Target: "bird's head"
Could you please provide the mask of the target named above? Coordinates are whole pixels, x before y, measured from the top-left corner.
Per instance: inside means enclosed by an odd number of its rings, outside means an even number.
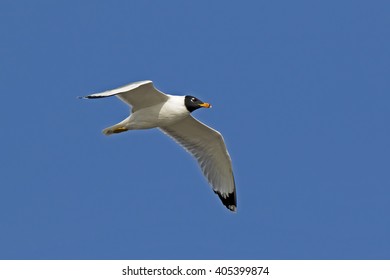
[[[213,107],[210,105],[212,104],[206,103],[193,96],[191,96],[187,95],[186,97],[185,95],[185,102],[184,102],[186,107],[189,112],[192,112],[197,109],[202,108],[209,108]]]

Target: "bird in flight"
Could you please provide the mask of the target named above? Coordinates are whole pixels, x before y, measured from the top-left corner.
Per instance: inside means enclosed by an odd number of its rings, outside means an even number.
[[[211,105],[202,101],[195,97],[189,95],[183,96],[176,96],[163,93],[155,88],[152,81],[138,81],[115,89],[89,95],[81,98],[92,99],[116,96],[131,107],[131,113],[129,117],[114,125],[103,130],[104,135],[120,133],[131,130],[158,128],[164,133],[172,138],[191,154],[195,157],[204,175],[207,179],[213,190],[219,197],[224,205],[230,210],[234,212],[237,210],[236,191],[231,159],[227,150],[222,135],[217,131],[194,118],[190,114],[195,110],[202,108],[211,108]]]

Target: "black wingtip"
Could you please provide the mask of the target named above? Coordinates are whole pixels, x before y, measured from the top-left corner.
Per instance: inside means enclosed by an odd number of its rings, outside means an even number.
[[[92,95],[89,95],[85,96],[79,96],[76,98],[81,99],[93,99],[104,98],[105,96]]]
[[[98,96],[91,95],[83,97],[85,99],[96,99],[105,97],[103,96]]]
[[[214,191],[219,197],[221,200],[223,204],[228,209],[233,212],[236,212],[237,210],[237,204],[236,197],[236,193],[234,192],[228,194],[223,195],[220,193],[216,191]]]

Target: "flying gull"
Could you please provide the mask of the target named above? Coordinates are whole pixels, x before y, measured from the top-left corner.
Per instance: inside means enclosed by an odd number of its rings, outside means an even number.
[[[172,138],[196,158],[204,175],[207,179],[213,190],[219,197],[224,205],[230,210],[235,212],[237,208],[235,183],[232,168],[231,159],[227,150],[222,136],[219,132],[195,119],[190,113],[200,108],[211,108],[211,105],[202,101],[195,97],[189,95],[183,96],[176,96],[162,93],[154,87],[152,81],[138,81],[116,89],[110,90],[100,93],[93,94],[83,97],[87,99],[103,98],[112,96],[116,96],[131,107],[131,113],[129,117],[114,125],[103,130],[105,135],[124,132],[129,130],[158,128],[163,132]]]

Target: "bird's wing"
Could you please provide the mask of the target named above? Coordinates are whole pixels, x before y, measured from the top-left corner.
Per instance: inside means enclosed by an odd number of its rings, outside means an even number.
[[[171,137],[181,145],[196,158],[205,176],[215,192],[220,198],[225,206],[232,211],[236,211],[237,206],[235,184],[232,168],[231,159],[225,145],[222,135],[217,131],[200,122],[191,116],[189,116],[184,119],[166,127],[159,128],[166,134]]]
[[[152,81],[139,81],[111,90],[99,93],[92,94],[84,97],[89,99],[98,98],[102,98],[112,96],[116,96],[123,101],[132,107],[132,112],[134,112],[141,108],[145,108],[164,102],[168,100],[168,96],[156,89],[153,85]]]

